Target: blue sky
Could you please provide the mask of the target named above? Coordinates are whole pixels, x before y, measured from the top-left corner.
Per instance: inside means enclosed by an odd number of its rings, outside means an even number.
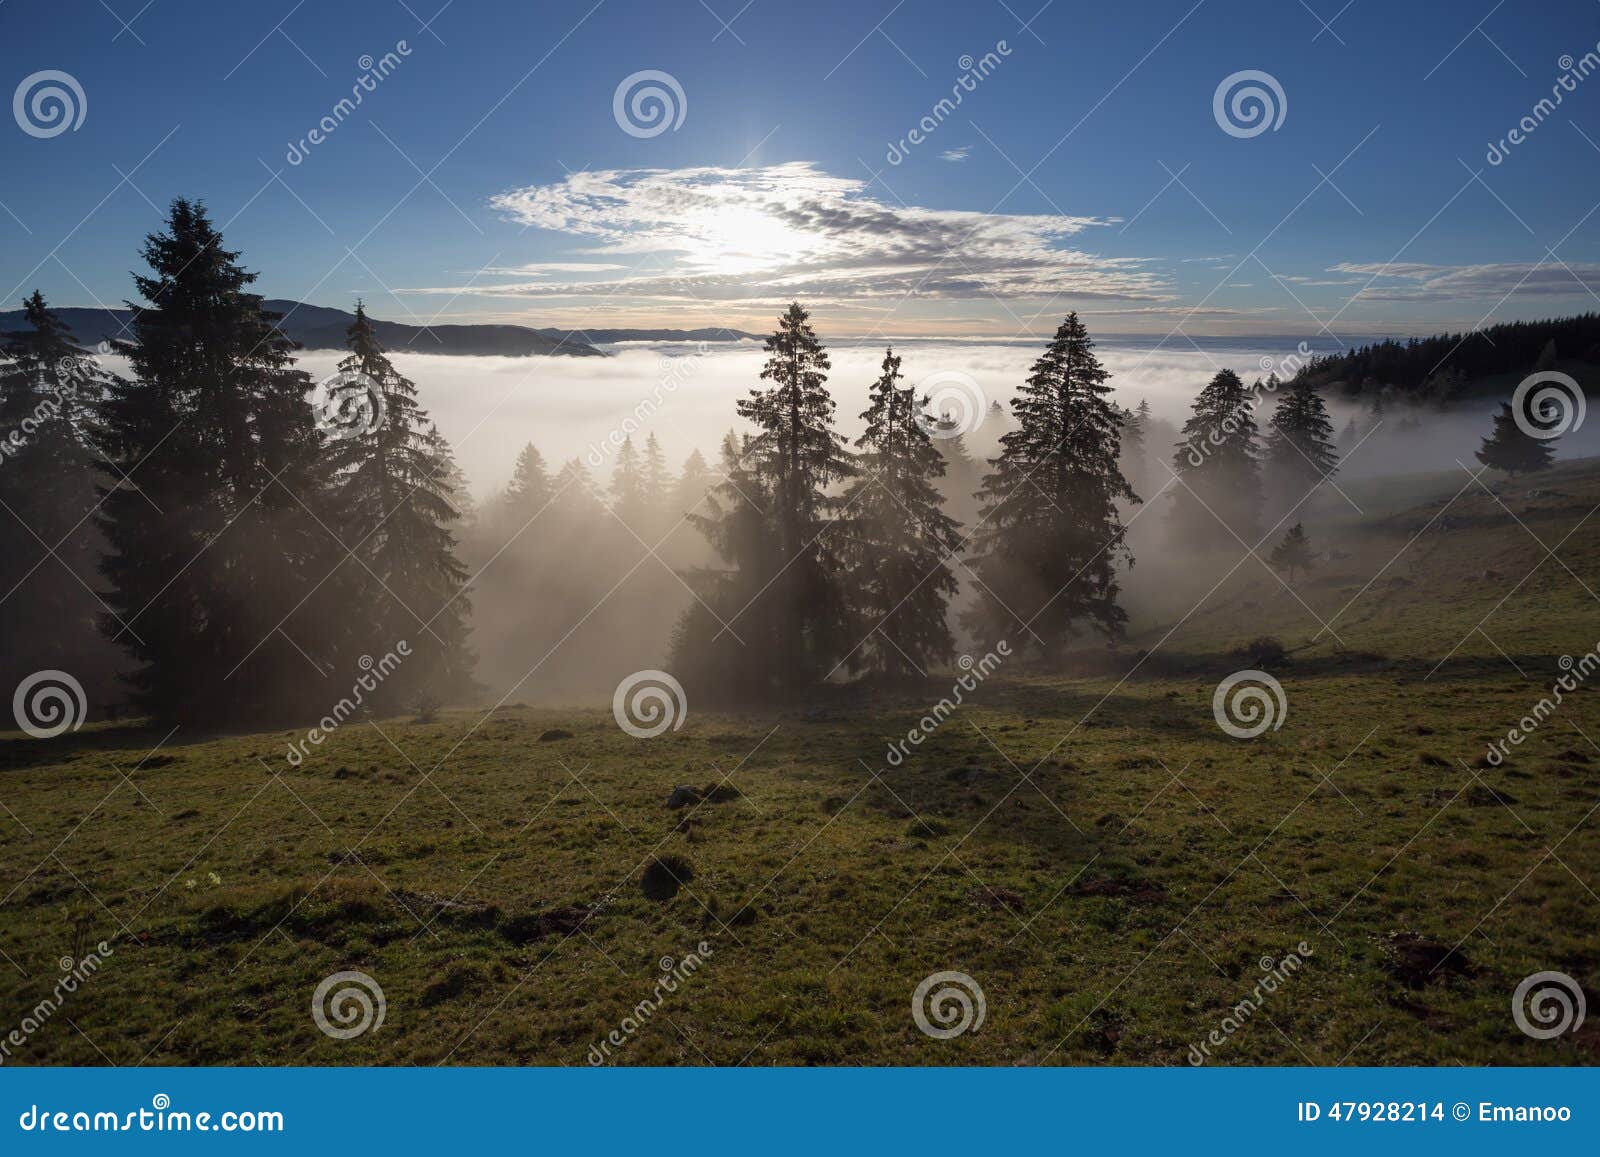
[[[1573,80],[1556,108],[1535,109],[1600,41],[1600,4],[1585,2],[1196,0],[1094,6],[1060,0],[851,0],[847,2],[384,0],[236,5],[180,0],[7,0],[0,8],[7,92],[44,69],[69,73],[84,94],[82,124],[49,137],[0,121],[0,308],[37,286],[56,304],[118,303],[130,294],[139,243],[173,196],[202,196],[268,294],[345,307],[359,294],[379,317],[583,325],[762,325],[780,300],[800,295],[833,333],[1037,334],[1075,307],[1101,332],[1302,335],[1328,341],[1581,311],[1600,304],[1600,74]],[[1245,70],[1268,74],[1282,92],[1281,123],[1251,136],[1225,131],[1213,103],[1223,79]],[[613,111],[619,83],[645,69],[669,74],[682,123],[651,136],[623,130]],[[319,142],[287,156],[387,52],[395,62]],[[1527,116],[1534,125],[1492,165],[1485,155]],[[959,108],[936,108],[967,77]],[[935,127],[917,144],[908,135],[926,116]]]

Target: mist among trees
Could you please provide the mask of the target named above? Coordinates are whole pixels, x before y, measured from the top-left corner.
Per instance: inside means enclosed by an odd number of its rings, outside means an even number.
[[[1005,642],[1028,661],[1059,665],[1080,647],[1121,640],[1131,619],[1122,594],[1138,555],[1168,571],[1248,546],[1293,582],[1314,570],[1318,496],[1349,452],[1385,421],[1383,390],[1372,392],[1373,415],[1338,432],[1326,400],[1332,381],[1381,372],[1409,384],[1432,344],[1380,345],[1251,384],[1224,367],[1199,388],[1181,430],[1151,411],[1118,407],[1086,325],[1069,312],[1010,399],[994,399],[987,420],[1002,431],[988,456],[919,396],[906,353],[886,348],[853,443],[839,431],[827,347],[801,303],[789,305],[766,340],[760,379],[730,406],[721,444],[670,462],[654,434],[620,437],[580,458],[530,428],[506,487],[481,502],[359,301],[336,374],[321,383],[297,367],[297,351],[200,204],[180,199],[141,249],[132,323],[110,348],[128,361],[126,375],[107,373],[36,293],[25,302],[26,327],[0,343],[0,505],[27,546],[0,560],[8,680],[45,667],[69,667],[94,690],[95,708],[222,728],[315,718],[378,658],[406,646],[364,703],[375,714],[490,699],[595,697],[633,671],[664,665],[702,702],[759,704],[796,699],[831,681],[897,686],[949,668],[964,648]],[[1530,437],[1507,405],[1487,432],[1478,461],[1513,475],[1549,466],[1552,439]],[[1555,337],[1514,326],[1508,333],[1545,363],[1556,364]],[[1564,341],[1588,335],[1593,319],[1574,319],[1559,330]]]

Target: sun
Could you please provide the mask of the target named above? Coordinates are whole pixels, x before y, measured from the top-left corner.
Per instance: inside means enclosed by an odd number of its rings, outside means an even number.
[[[716,275],[737,276],[770,271],[793,264],[815,253],[819,245],[815,237],[795,228],[771,213],[753,207],[726,205],[699,213],[696,220],[687,224],[688,260],[703,271]]]

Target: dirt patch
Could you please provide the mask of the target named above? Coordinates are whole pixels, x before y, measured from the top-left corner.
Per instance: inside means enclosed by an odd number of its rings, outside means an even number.
[[[1475,784],[1463,794],[1464,803],[1471,807],[1485,807],[1517,804],[1519,799],[1504,791],[1481,784]]]
[[[1168,895],[1163,885],[1152,881],[1123,878],[1103,878],[1076,884],[1066,890],[1066,895],[1123,898],[1138,903],[1152,903],[1164,901]]]
[[[424,922],[435,921],[458,927],[476,927],[493,926],[500,913],[495,907],[481,902],[450,897],[432,893],[397,890],[390,897],[397,905]]]
[[[646,898],[659,902],[670,901],[685,884],[694,878],[694,868],[683,858],[676,856],[668,856],[653,861],[646,867],[641,877],[641,889]]]
[[[542,732],[538,738],[538,742],[551,742],[573,738],[573,733],[567,730],[559,728],[554,728]]]
[[[556,907],[542,912],[507,918],[500,923],[498,930],[505,939],[516,945],[526,944],[549,935],[570,936],[596,915],[596,907],[581,904]]]
[[[1009,888],[983,886],[970,889],[966,894],[967,901],[981,908],[997,911],[1007,909],[1017,912],[1023,911],[1023,899],[1019,893]]]
[[[1419,989],[1429,984],[1441,982],[1448,976],[1470,977],[1476,974],[1477,968],[1460,949],[1414,933],[1402,932],[1391,934],[1379,941],[1384,954],[1384,970],[1411,989]]]

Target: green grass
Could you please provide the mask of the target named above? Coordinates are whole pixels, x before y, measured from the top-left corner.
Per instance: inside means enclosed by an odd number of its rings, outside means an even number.
[[[1499,769],[1478,766],[1486,745],[1527,713],[1556,673],[1556,661],[1600,643],[1600,524],[1600,471],[1588,465],[1503,487],[1506,509],[1474,487],[1370,585],[1467,476],[1349,489],[1367,515],[1327,513],[1316,546],[1348,553],[1298,586],[1309,611],[1249,562],[1186,620],[1191,598],[1157,609],[1101,675],[1001,670],[898,769],[883,754],[949,686],[867,702],[844,692],[799,711],[737,717],[691,708],[684,728],[649,741],[623,735],[606,710],[505,707],[345,726],[296,768],[283,759],[294,732],[216,737],[96,724],[60,741],[0,740],[0,949],[0,1037],[52,988],[59,958],[106,938],[115,954],[7,1063],[577,1064],[653,990],[662,957],[680,960],[704,939],[712,954],[614,1054],[628,1064],[1178,1064],[1257,984],[1260,960],[1310,946],[1309,960],[1214,1052],[1215,1064],[1593,1063],[1600,1055],[1600,818],[1600,727],[1595,688],[1582,688]],[[1290,705],[1282,727],[1250,742],[1227,738],[1211,716],[1216,681],[1244,664],[1229,650],[1260,633],[1282,637],[1292,660],[1275,668]],[[1511,992],[1526,974],[1565,971],[1588,987],[1592,1020],[1579,1034],[1535,1042],[1512,1023]],[[309,1012],[317,983],[345,968],[376,977],[388,1004],[382,1028],[345,1042],[320,1033]],[[967,972],[987,998],[981,1030],[935,1041],[912,1024],[911,993],[926,975]],[[648,862],[674,855],[694,874],[670,901],[646,898],[640,880]],[[676,812],[663,807],[673,786],[725,783],[740,794]],[[1434,972],[1415,967],[1411,935],[1460,951]],[[1129,679],[1134,655],[1166,638]]]

